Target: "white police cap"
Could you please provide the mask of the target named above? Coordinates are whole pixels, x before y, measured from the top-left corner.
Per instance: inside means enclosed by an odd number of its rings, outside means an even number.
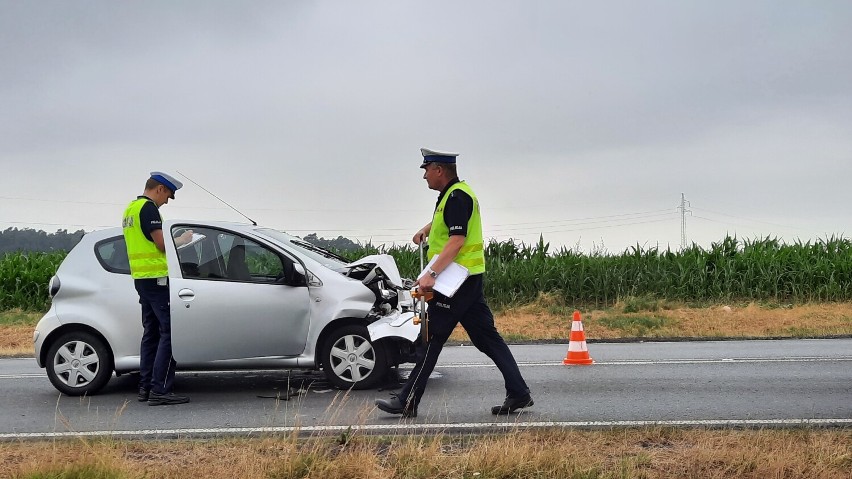
[[[430,163],[436,163],[455,164],[458,153],[444,152],[429,149],[425,148],[421,148],[420,150],[423,157],[423,162],[420,167],[424,169],[426,165]]]
[[[150,177],[163,185],[169,189],[173,193],[169,196],[174,199],[176,191],[183,187],[183,183],[166,173],[154,171],[150,173]]]

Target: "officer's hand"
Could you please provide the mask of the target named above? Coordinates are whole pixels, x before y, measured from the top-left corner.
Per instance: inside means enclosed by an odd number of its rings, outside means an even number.
[[[420,278],[417,283],[418,288],[423,292],[429,292],[433,290],[435,282],[435,278],[433,278],[427,274]]]
[[[425,239],[426,235],[425,231],[421,229],[414,235],[412,240],[414,244],[420,245]]]
[[[192,239],[193,235],[194,234],[192,230],[186,230],[184,233],[179,236],[177,241],[178,245],[181,245],[189,243]]]

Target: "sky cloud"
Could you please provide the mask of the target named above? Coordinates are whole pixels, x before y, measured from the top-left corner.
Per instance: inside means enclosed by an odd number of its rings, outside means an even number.
[[[435,196],[419,176],[419,147],[459,150],[461,176],[475,187],[483,204],[486,236],[534,242],[542,231],[552,243],[589,248],[601,242],[614,252],[634,244],[680,245],[680,193],[696,208],[687,220],[687,238],[705,246],[728,233],[808,239],[847,231],[852,148],[852,5],[847,2],[563,2],[224,2],[0,2],[0,103],[0,164],[13,179],[0,197],[0,227],[93,228],[115,224],[124,204],[138,194],[149,170],[181,171],[265,225],[300,234],[342,235],[361,240],[404,242],[429,219]],[[242,219],[188,181],[186,190],[162,212],[172,218]]]

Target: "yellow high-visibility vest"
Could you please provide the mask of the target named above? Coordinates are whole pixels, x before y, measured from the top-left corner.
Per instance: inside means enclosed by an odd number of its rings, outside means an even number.
[[[159,250],[154,242],[146,238],[141,227],[140,213],[143,206],[150,200],[146,198],[139,198],[129,204],[125,211],[122,226],[130,264],[131,276],[135,279],[168,277],[168,270],[165,252]]]
[[[483,245],[482,227],[478,199],[470,187],[464,181],[459,181],[451,186],[444,195],[434,213],[428,240],[429,244],[428,256],[430,260],[442,251],[449,239],[449,229],[444,221],[443,212],[448,198],[454,190],[459,189],[468,194],[473,199],[473,210],[467,226],[467,234],[463,245],[454,261],[468,269],[471,275],[485,273],[485,261]]]

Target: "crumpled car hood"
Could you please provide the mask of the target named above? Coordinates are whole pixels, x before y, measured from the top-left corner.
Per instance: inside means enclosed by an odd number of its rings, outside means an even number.
[[[383,274],[386,279],[394,286],[400,288],[404,285],[394,258],[390,255],[386,254],[379,254],[377,255],[370,255],[348,264],[347,267],[352,268],[358,266],[372,267],[372,271],[361,281],[366,284],[370,283],[378,274]]]

